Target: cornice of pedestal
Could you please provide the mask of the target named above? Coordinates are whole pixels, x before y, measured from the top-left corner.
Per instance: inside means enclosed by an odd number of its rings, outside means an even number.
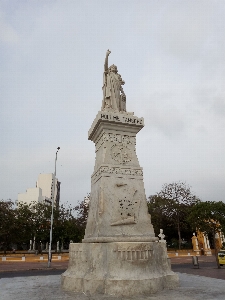
[[[143,180],[143,168],[139,167],[126,166],[116,165],[102,164],[98,169],[98,170],[93,173],[91,178],[93,183],[97,181],[103,176],[108,176],[106,177],[113,176],[119,177],[123,176],[123,178],[133,178],[141,180]]]
[[[139,118],[135,116],[131,113],[108,111],[104,110],[105,111],[99,111],[95,119],[92,124],[91,128],[88,132],[88,139],[93,141],[94,143],[98,137],[102,131],[102,130],[106,129],[107,130],[120,131],[132,133],[137,134],[144,126],[144,120],[143,118]]]

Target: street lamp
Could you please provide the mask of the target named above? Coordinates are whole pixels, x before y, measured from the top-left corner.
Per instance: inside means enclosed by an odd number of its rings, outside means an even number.
[[[53,178],[53,182],[52,193],[51,197],[52,199],[52,208],[51,219],[50,236],[49,250],[48,259],[48,267],[52,266],[51,265],[51,252],[52,240],[52,236],[53,220],[53,213],[54,207],[55,191],[55,186],[56,172],[56,168],[57,154],[60,149],[60,147],[58,147],[56,152],[55,161],[55,170]]]

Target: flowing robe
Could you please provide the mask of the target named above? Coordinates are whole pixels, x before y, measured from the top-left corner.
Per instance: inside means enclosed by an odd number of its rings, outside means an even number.
[[[109,71],[108,73],[104,74],[104,80],[103,93],[104,97],[103,102],[103,108],[106,107],[114,109],[112,110],[120,111],[121,109],[121,97],[120,93],[121,89],[121,86],[123,83],[121,76],[117,73]],[[106,79],[105,77],[106,75]]]

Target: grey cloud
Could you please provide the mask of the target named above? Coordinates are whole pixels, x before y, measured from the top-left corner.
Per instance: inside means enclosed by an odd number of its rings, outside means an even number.
[[[163,134],[168,137],[172,138],[180,135],[185,129],[185,112],[180,109],[172,100],[174,95],[168,94],[156,93],[158,94],[152,94],[149,99],[143,102],[150,102],[147,109],[143,111],[146,122],[147,125],[156,129]]]

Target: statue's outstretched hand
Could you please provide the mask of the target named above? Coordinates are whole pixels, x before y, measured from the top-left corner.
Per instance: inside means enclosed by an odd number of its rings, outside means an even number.
[[[108,55],[112,52],[108,49],[106,53],[107,56],[110,56]]]

